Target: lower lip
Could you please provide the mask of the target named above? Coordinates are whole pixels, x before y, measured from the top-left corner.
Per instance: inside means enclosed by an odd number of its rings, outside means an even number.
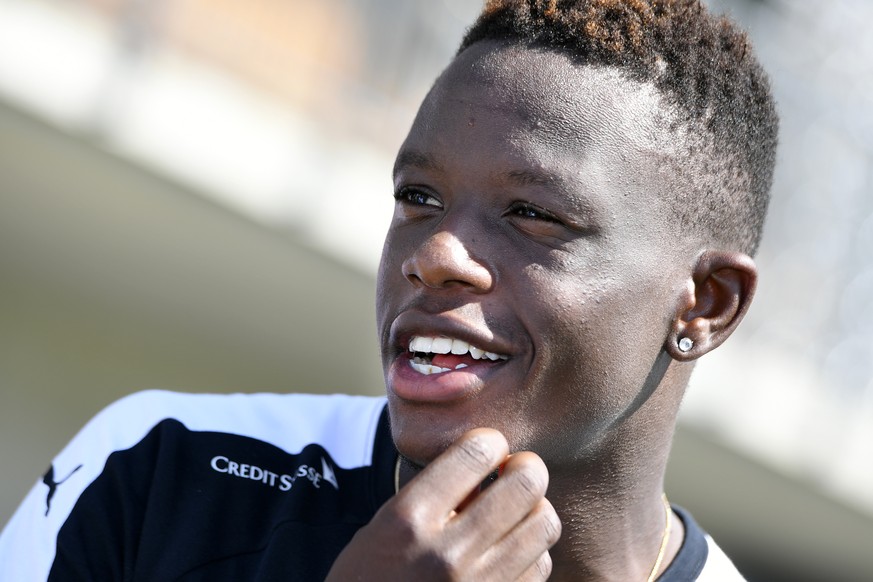
[[[410,367],[408,355],[403,354],[394,361],[388,375],[388,384],[391,390],[395,395],[404,400],[422,402],[446,402],[467,398],[481,389],[487,376],[494,372],[497,367],[501,366],[504,362],[486,362],[474,364],[458,370],[426,375],[420,373]]]

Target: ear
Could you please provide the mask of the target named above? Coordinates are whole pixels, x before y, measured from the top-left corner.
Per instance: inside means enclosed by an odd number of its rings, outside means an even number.
[[[719,251],[706,251],[698,258],[683,296],[680,300],[665,347],[670,356],[677,361],[692,361],[721,345],[734,331],[746,313],[753,297],[757,282],[757,269],[752,258],[742,253]]]

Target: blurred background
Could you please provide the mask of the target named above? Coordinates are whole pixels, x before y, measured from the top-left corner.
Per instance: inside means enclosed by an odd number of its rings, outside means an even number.
[[[373,316],[375,268],[392,207],[390,172],[393,156],[434,76],[448,63],[463,32],[482,5],[476,0],[0,0],[0,525],[47,467],[52,457],[96,411],[121,396],[147,387],[216,392],[383,392]],[[758,260],[762,276],[757,301],[737,336],[698,366],[683,412],[667,483],[671,501],[689,507],[749,578],[758,581],[873,581],[873,67],[873,3],[866,0],[711,0],[713,10],[731,14],[748,29],[771,76],[782,116],[781,150],[768,228]]]

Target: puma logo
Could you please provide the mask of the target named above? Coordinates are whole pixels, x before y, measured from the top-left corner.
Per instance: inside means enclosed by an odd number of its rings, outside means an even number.
[[[51,465],[43,477],[43,483],[48,486],[49,490],[46,500],[47,510],[46,508],[45,516],[49,515],[51,501],[56,492],[58,486],[67,480],[77,471],[83,467],[82,463],[75,468],[64,478],[59,481],[54,481],[54,466]]]

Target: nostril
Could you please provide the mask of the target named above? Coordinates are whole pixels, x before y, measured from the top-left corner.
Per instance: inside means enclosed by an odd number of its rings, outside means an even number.
[[[403,263],[402,270],[403,275],[415,286],[424,285],[424,283],[418,275],[415,270],[414,266],[410,265],[410,261],[407,260]]]
[[[480,292],[490,290],[493,283],[492,274],[483,261],[471,256],[462,240],[454,234],[444,231],[432,236],[419,247],[402,265],[403,275],[414,285],[421,285],[432,288],[443,288],[455,286],[468,287]]]

